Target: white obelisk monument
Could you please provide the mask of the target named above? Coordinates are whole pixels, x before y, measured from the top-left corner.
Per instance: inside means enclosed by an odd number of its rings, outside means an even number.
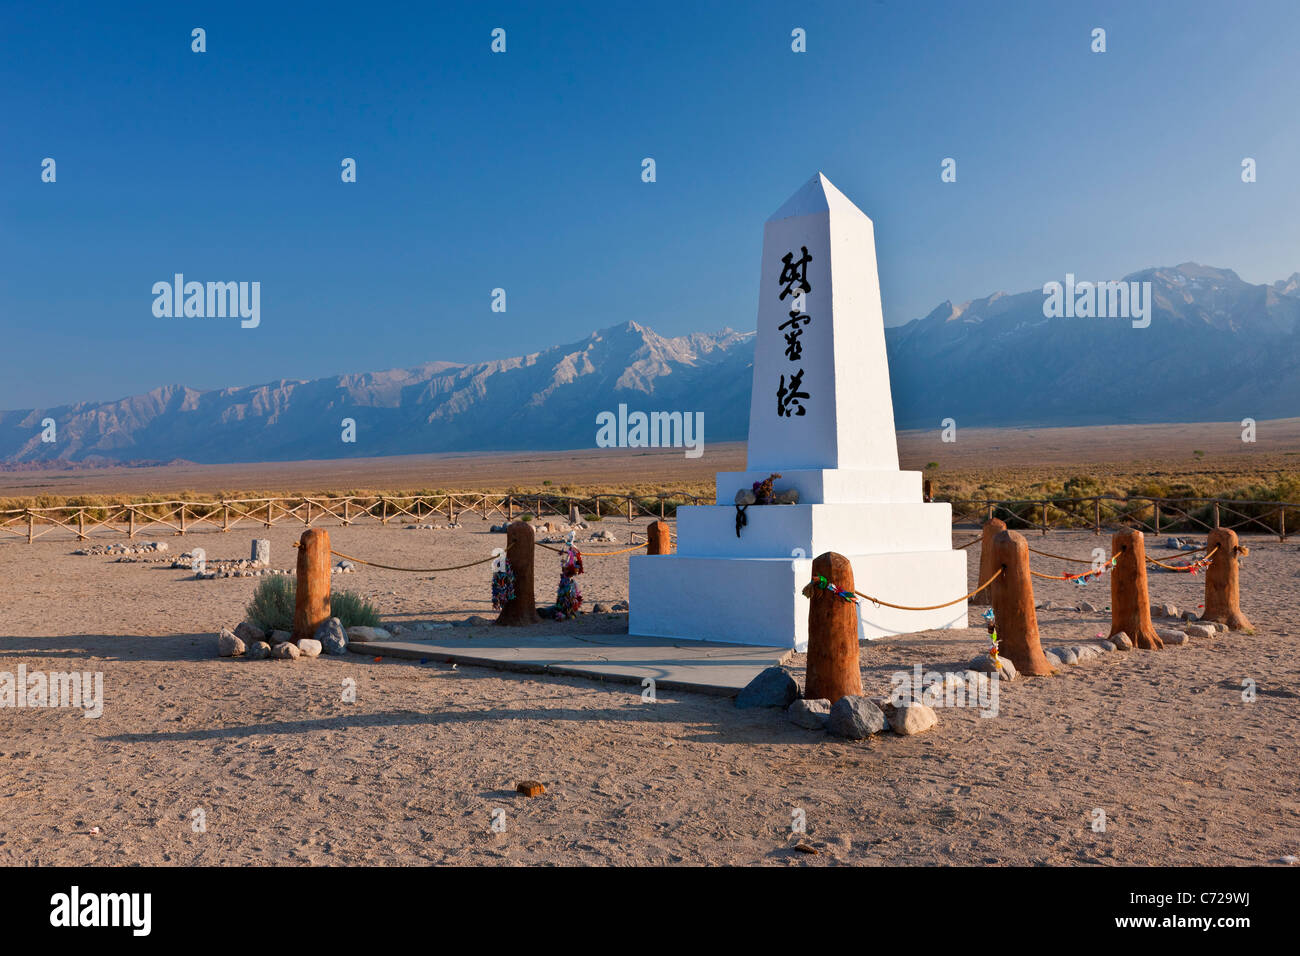
[[[899,470],[872,221],[819,172],[765,223],[746,471],[717,473],[715,506],[678,508],[678,553],[668,556],[637,555],[630,559],[630,634],[806,648],[808,601],[800,592],[811,579],[812,557],[830,550],[851,558],[857,590],[903,606],[932,606],[966,593],[966,553],[951,549],[951,505],[923,502],[920,473]],[[862,638],[967,625],[966,601],[929,611],[905,611],[859,601],[859,625]],[[775,490],[797,489],[799,504],[750,504],[738,535],[735,495],[772,474],[780,473]]]

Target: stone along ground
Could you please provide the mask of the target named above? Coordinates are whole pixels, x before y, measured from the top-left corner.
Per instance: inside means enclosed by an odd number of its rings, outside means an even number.
[[[845,741],[796,727],[779,711],[736,710],[728,701],[682,693],[643,703],[638,687],[348,656],[293,662],[215,659],[216,629],[238,622],[257,579],[192,580],[168,563],[73,555],[75,541],[0,542],[0,671],[103,671],[106,703],[98,720],[67,710],[0,709],[0,864],[494,863],[1059,864],[1267,864],[1300,849],[1300,731],[1293,595],[1300,564],[1296,543],[1254,540],[1243,568],[1243,606],[1260,633],[1228,634],[1159,652],[1110,653],[1048,678],[1004,685],[996,718],[981,718],[976,709],[939,709],[939,726],[921,736]],[[491,614],[486,567],[432,576],[362,568],[338,582],[373,599],[387,619],[411,623]],[[484,555],[503,538],[468,516],[463,530],[330,529],[334,548],[386,563],[442,567]],[[875,641],[863,650],[865,692],[884,694],[899,668],[959,669],[986,644],[979,627]],[[272,540],[272,566],[292,567],[293,527],[164,538],[173,553],[201,545],[212,559],[245,557],[253,534]],[[1051,610],[1040,614],[1045,643],[1080,642],[1107,630],[1106,614]],[[588,603],[626,598],[626,556],[590,560],[580,581]],[[1195,610],[1204,578],[1155,572],[1152,598]],[[1034,580],[1039,598],[1109,605],[1106,581],[1084,587]],[[1088,534],[1055,534],[1031,545],[1086,558],[1099,540]],[[608,633],[626,626],[626,615],[592,615],[552,626]],[[558,555],[538,556],[537,597],[549,602],[558,579]],[[543,781],[548,792],[534,800],[514,795],[514,784],[527,778]],[[1062,563],[1034,556],[1036,569],[1061,574]],[[1258,682],[1255,702],[1241,700],[1246,677]],[[790,832],[794,811],[803,810],[807,834]],[[495,809],[505,809],[505,832],[491,830]],[[341,699],[346,679],[355,680],[356,703]],[[1105,833],[1091,829],[1098,807],[1106,813]],[[626,542],[626,522],[601,523]],[[207,832],[194,832],[194,810],[204,811]],[[813,856],[792,849],[802,839],[820,850]]]

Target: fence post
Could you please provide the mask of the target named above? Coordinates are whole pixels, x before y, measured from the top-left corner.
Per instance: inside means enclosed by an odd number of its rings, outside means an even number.
[[[385,496],[380,496],[381,508],[381,524],[386,525],[388,521],[387,510],[387,502]]]
[[[630,525],[633,521],[633,507],[632,496],[629,495],[627,499],[627,520]]]
[[[295,592],[295,608],[293,624],[293,639],[295,643],[304,639],[313,638],[319,626],[329,620],[331,615],[330,594],[331,575],[329,534],[325,529],[308,529],[301,536],[297,559],[297,582]]]
[[[1048,501],[1042,501],[1042,528],[1041,535],[1046,536],[1048,532]]]
[[[507,528],[506,558],[514,575],[515,597],[504,605],[495,623],[502,626],[526,626],[541,622],[536,609],[534,583],[535,538],[533,529],[529,523],[520,521],[509,524]]]
[[[33,543],[34,537],[34,516],[30,508],[27,511],[28,526],[27,543],[29,544]]]
[[[1006,530],[1006,524],[1002,520],[994,518],[986,522],[983,527],[980,549],[978,584],[984,583],[996,572],[998,565],[994,551],[994,539],[998,533]],[[989,606],[992,602],[991,587],[985,589],[971,599],[971,605]]]
[[[180,529],[179,533],[182,537],[185,535],[187,527],[186,518],[186,507],[183,501],[180,508]]]
[[[1285,516],[1286,510],[1284,506],[1279,512],[1280,536],[1280,541],[1285,543],[1286,537],[1286,531]]]
[[[805,695],[808,700],[827,699],[833,704],[844,696],[862,696],[858,635],[858,610],[855,604],[825,589],[812,587],[809,601],[808,640]],[[837,553],[827,552],[815,557],[812,566],[813,579],[824,577],[842,591],[851,592],[854,587],[853,571],[849,559]]]
[[[1160,513],[1159,500],[1153,501],[1154,515],[1154,533],[1159,536],[1160,533]]]
[[[932,479],[924,478],[922,490],[923,492],[923,502],[929,503],[933,501],[932,484]]]
[[[227,501],[223,499],[222,501],[223,511],[223,521],[222,532],[229,532],[229,505]]]
[[[1111,572],[1112,622],[1109,637],[1124,631],[1137,649],[1163,649],[1164,643],[1157,635],[1151,622],[1144,538],[1143,531],[1133,529],[1117,532],[1112,537],[1112,556],[1119,556]]]
[[[128,506],[128,513],[129,517],[128,526],[128,533],[129,539],[133,539],[135,536],[135,512],[133,507]]]
[[[990,588],[996,628],[999,638],[999,654],[1008,658],[1019,673],[1029,676],[1048,676],[1055,672],[1042,653],[1036,615],[1029,561],[1027,541],[1018,532],[1003,530],[994,535],[993,544],[996,567],[1002,568],[1002,573]]]
[[[1100,496],[1094,499],[1094,535],[1100,535],[1101,531],[1101,526],[1100,522],[1101,514]]]
[[[311,527],[312,515],[312,503],[309,498],[305,503],[306,505],[306,516],[305,525],[309,528]]]
[[[1217,547],[1205,575],[1205,608],[1200,620],[1224,623],[1231,629],[1254,633],[1253,625],[1242,613],[1239,606],[1239,571],[1238,556],[1248,554],[1248,549],[1239,546],[1237,534],[1232,529],[1215,529],[1208,534],[1207,545],[1212,549]]]
[[[1216,498],[1214,502],[1213,512],[1214,510],[1214,528],[1217,529],[1220,527],[1220,509],[1219,502]]]
[[[671,536],[669,524],[664,519],[649,524],[647,531],[647,554],[654,555],[665,555],[671,553]]]
[[[83,509],[78,511],[78,540],[85,540],[84,525],[85,514]]]

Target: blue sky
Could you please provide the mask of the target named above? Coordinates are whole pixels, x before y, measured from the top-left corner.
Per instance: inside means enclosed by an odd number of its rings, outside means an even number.
[[[111,399],[176,381],[203,388],[527,353],[631,318],[666,334],[754,326],[762,222],[818,168],[875,220],[886,321],[894,325],[923,315],[940,302],[1030,288],[1069,272],[1098,279],[1188,260],[1234,268],[1249,282],[1273,281],[1300,269],[1300,125],[1295,120],[1300,5],[1292,3],[900,3],[302,4],[5,4],[0,38],[0,331],[0,409]],[[155,318],[151,286],[179,271],[189,279],[261,281],[261,327],[245,331],[236,320]],[[358,160],[358,183],[340,182],[342,157]],[[1259,182],[1241,183],[1240,161],[1257,159]],[[207,30],[207,53],[190,52],[192,27]],[[957,159],[957,183],[940,182],[942,158]],[[1107,53],[1090,52],[1090,31],[1107,29]],[[489,51],[493,27],[507,30],[507,53]],[[40,182],[42,158],[56,158],[57,183]],[[793,28],[806,29],[808,53],[790,51]],[[493,288],[506,288],[508,312],[490,311]],[[657,183],[641,182],[641,160],[656,159]]]

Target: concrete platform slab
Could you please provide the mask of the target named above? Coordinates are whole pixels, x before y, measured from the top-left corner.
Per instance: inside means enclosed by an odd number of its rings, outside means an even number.
[[[362,655],[432,660],[521,672],[556,674],[622,682],[639,686],[646,676],[654,679],[657,690],[678,690],[732,697],[766,667],[783,663],[793,653],[790,649],[696,641],[682,641],[622,634],[570,636],[548,635],[512,635],[503,627],[503,633],[463,635],[442,632],[428,640],[395,640],[349,644],[350,651]]]

